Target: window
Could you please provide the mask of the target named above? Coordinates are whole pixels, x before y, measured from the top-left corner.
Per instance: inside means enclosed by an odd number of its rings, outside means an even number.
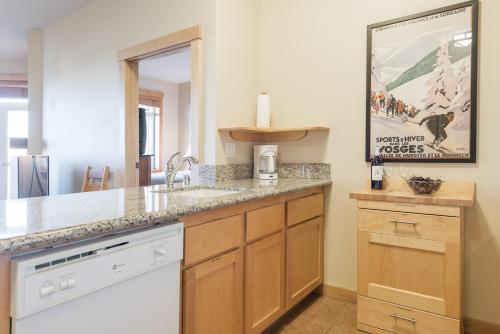
[[[147,134],[145,155],[153,155],[151,161],[153,170],[161,170],[163,163],[163,155],[162,151],[163,143],[163,128],[162,123],[163,115],[163,94],[164,93],[141,89],[139,95],[139,108],[144,108],[146,111],[146,116]]]
[[[19,156],[27,154],[28,122],[28,111],[8,111],[8,139],[9,145],[8,156]]]

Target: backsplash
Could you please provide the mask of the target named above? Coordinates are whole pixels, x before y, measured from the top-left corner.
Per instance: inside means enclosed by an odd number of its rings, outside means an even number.
[[[327,163],[278,163],[278,171],[279,177],[288,178],[309,178],[314,179],[331,178],[331,165]]]
[[[253,164],[249,163],[243,163],[239,164],[204,165],[195,165],[192,169],[192,174],[193,182],[205,184],[230,180],[247,179],[253,177]],[[278,163],[278,173],[280,178],[304,178],[319,179],[330,178],[331,174],[331,165],[326,163]]]

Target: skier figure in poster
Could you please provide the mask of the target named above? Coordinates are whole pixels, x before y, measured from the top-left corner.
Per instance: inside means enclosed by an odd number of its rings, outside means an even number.
[[[385,104],[385,95],[383,91],[381,89],[380,92],[378,96],[379,100],[379,103],[381,108],[385,108],[386,107]]]
[[[441,114],[428,116],[422,119],[419,124],[421,126],[425,123],[430,132],[433,134],[434,138],[432,145],[433,149],[439,150],[443,141],[445,141],[448,136],[447,135],[445,128],[453,121],[455,116],[454,112],[449,112],[446,114]]]
[[[386,116],[389,117],[389,111],[391,111],[392,115],[392,117],[394,117],[394,113],[396,106],[396,100],[395,98],[391,93],[389,99],[388,97],[386,112]]]

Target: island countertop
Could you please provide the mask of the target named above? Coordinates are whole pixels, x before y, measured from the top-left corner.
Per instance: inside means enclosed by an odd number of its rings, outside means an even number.
[[[435,194],[429,195],[420,195],[412,193],[409,189],[405,188],[401,180],[396,180],[397,183],[391,191],[365,189],[349,193],[351,199],[374,201],[384,201],[415,204],[440,205],[448,206],[469,207],[474,204],[475,190],[475,184],[472,182],[444,182],[440,189]]]
[[[217,197],[201,197],[180,196],[175,192],[166,192],[163,185],[157,186],[117,189],[96,192],[80,193],[23,199],[0,201],[0,254],[25,252],[132,229],[177,219],[182,216],[224,207],[283,194],[331,184],[330,179],[313,179],[281,178],[276,185],[260,185],[258,180],[251,179],[227,181],[204,187],[220,189],[239,190],[239,193]]]

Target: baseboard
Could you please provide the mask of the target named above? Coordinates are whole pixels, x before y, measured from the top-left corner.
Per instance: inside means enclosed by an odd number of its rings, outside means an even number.
[[[500,334],[500,324],[497,324],[468,317],[464,317],[464,332],[467,334]],[[341,300],[353,303],[357,303],[357,292],[352,290],[341,288],[334,286],[325,284],[316,292],[322,295]]]
[[[357,292],[352,290],[337,287],[325,284],[323,284],[323,285],[320,292],[322,295],[341,300],[353,303],[357,303]]]
[[[480,320],[467,317],[464,317],[464,332],[468,334],[500,334],[500,325]]]

